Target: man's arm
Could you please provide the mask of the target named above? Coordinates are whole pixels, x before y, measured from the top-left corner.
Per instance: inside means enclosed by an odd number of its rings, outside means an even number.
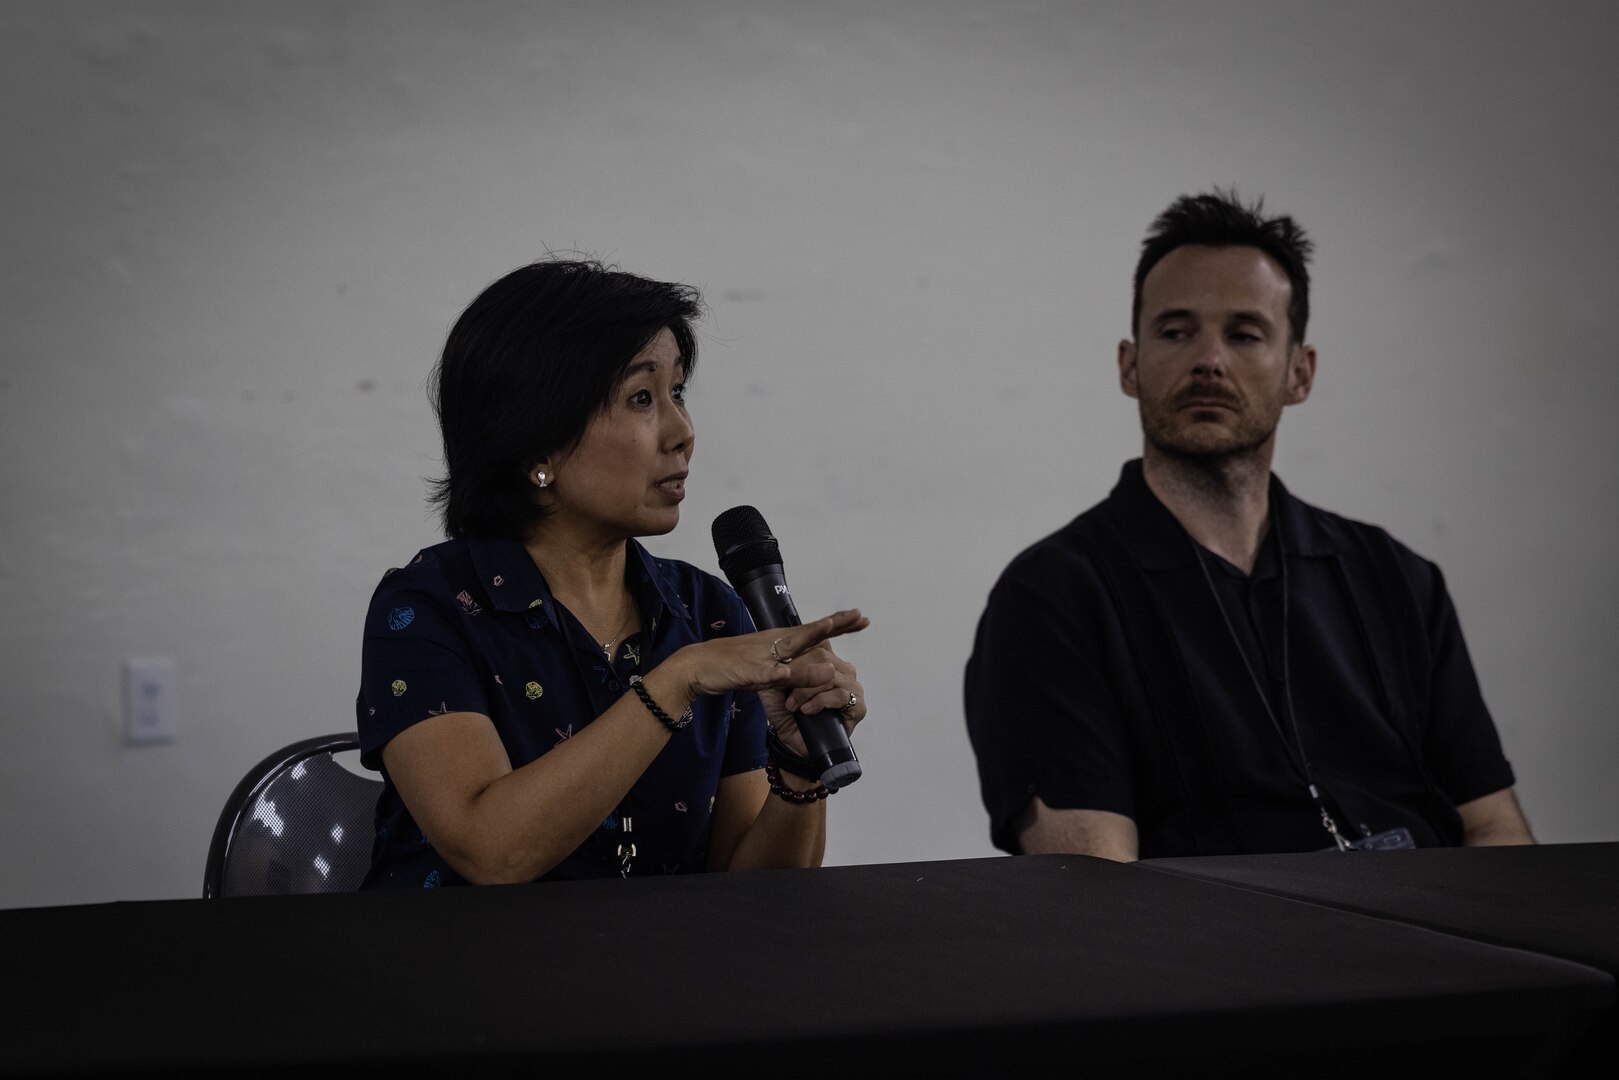
[[[1513,788],[1508,787],[1457,806],[1464,828],[1464,846],[1526,845],[1536,843],[1516,799]]]
[[[1411,581],[1427,611],[1426,620],[1432,647],[1433,671],[1429,718],[1422,748],[1427,766],[1441,793],[1491,791],[1456,806],[1463,825],[1463,846],[1534,844],[1535,840],[1514,795],[1514,775],[1503,754],[1499,734],[1484,702],[1456,611],[1439,568],[1396,544],[1396,549],[1406,560]]]
[[[1137,831],[1129,816],[1135,807],[1132,739],[1108,670],[1109,600],[1092,567],[1058,543],[1047,542],[1030,549],[1013,562],[991,593],[978,629],[965,680],[966,718],[995,845],[1010,853],[1094,853],[1126,861],[1138,857]],[[1052,810],[1051,806],[1096,808],[1088,811]]]
[[[1122,862],[1138,860],[1138,832],[1134,821],[1128,816],[1108,811],[1081,809],[1052,809],[1035,795],[1013,828],[1022,854],[1072,853],[1100,857]]]

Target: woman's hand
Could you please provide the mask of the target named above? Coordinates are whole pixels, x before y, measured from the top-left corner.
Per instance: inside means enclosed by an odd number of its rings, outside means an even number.
[[[865,714],[864,691],[851,664],[837,656],[827,644],[831,638],[865,629],[870,623],[856,610],[840,612],[808,625],[703,643],[698,649],[724,644],[726,657],[739,656],[746,664],[761,664],[769,670],[749,682],[728,681],[728,688],[757,690],[768,723],[790,750],[803,756],[809,753],[799,727],[800,716],[832,711],[850,732]],[[794,805],[772,797],[765,772],[756,770],[723,778],[715,805],[709,857],[713,868],[746,869],[819,866],[824,854],[826,819],[824,800]],[[817,782],[783,771],[779,783],[802,792],[820,787]],[[764,654],[774,653],[767,662],[758,657],[762,647]]]
[[[867,713],[864,691],[853,665],[837,656],[827,643],[831,638],[861,631],[870,623],[857,609],[849,609],[798,627],[768,630],[740,636],[713,639],[683,648],[664,663],[678,665],[691,695],[715,695],[734,690],[757,690],[768,722],[790,749],[801,754],[808,752],[798,728],[798,715],[833,710],[850,733]]]
[[[677,665],[693,695],[718,695],[730,690],[759,690],[772,726],[791,720],[784,698],[791,690],[799,707],[812,712],[846,707],[851,693],[860,699],[860,684],[855,679],[855,669],[825,646],[827,640],[866,629],[872,622],[852,608],[803,625],[690,643],[664,663]],[[852,729],[856,721],[850,715],[865,716],[865,705],[862,701],[843,715],[843,723]]]
[[[852,664],[835,654],[829,645],[821,644],[812,649],[803,659],[830,665],[833,673],[829,679],[814,686],[795,684],[789,692],[773,687],[762,689],[759,694],[768,722],[792,751],[802,754],[808,752],[798,726],[799,715],[811,715],[830,710],[836,714],[849,734],[868,713],[865,692]]]

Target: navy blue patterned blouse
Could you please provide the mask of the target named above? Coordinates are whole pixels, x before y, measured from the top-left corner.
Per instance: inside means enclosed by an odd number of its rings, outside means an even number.
[[[372,866],[362,888],[425,887],[466,883],[426,841],[387,775],[380,752],[393,736],[430,716],[463,711],[490,716],[516,770],[580,731],[628,691],[628,675],[649,671],[686,644],[754,630],[746,609],[728,584],[686,563],[653,558],[635,541],[629,541],[625,577],[640,608],[643,631],[619,643],[611,662],[579,622],[557,602],[523,546],[512,539],[451,540],[421,551],[406,567],[388,571],[373,595],[366,622],[357,717],[363,764],[382,772],[385,785],[378,804]],[[541,880],[616,876],[622,816],[633,818],[633,876],[704,871],[713,802],[721,777],[763,767],[765,718],[756,694],[741,692],[695,700],[691,725],[675,734],[613,813],[586,841]]]

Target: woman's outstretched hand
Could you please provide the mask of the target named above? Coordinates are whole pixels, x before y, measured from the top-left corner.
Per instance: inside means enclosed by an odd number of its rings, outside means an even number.
[[[854,666],[835,654],[828,643],[832,638],[861,631],[870,621],[854,608],[796,627],[762,631],[735,637],[713,639],[681,649],[669,662],[679,663],[693,695],[713,695],[739,689],[758,691],[771,727],[794,752],[807,752],[797,726],[797,715],[835,711],[848,732],[868,714],[865,695]]]

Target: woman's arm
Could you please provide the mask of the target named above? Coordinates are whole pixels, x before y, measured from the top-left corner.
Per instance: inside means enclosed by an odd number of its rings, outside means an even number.
[[[390,777],[422,833],[458,874],[473,883],[528,882],[548,872],[578,847],[611,813],[672,735],[634,694],[627,694],[571,738],[515,771],[490,718],[474,712],[448,713],[419,722],[391,739],[381,752]],[[815,647],[826,638],[863,629],[867,622],[857,612],[845,612],[784,633],[764,632],[694,644],[680,650],[645,676],[644,685],[654,701],[671,716],[682,715],[696,696],[740,689],[823,687],[836,678],[836,671]],[[771,641],[781,641],[793,663],[777,663],[770,653]]]
[[[825,799],[800,804],[772,795],[763,769],[723,778],[716,798],[711,829],[709,869],[754,869],[820,866],[824,855],[826,831]],[[804,753],[795,718],[800,711],[833,709],[850,734],[867,713],[864,691],[853,666],[822,645],[814,652],[832,666],[833,677],[822,685],[796,688],[785,696],[778,690],[764,690],[759,694],[769,723],[792,750]],[[782,784],[800,792],[818,787],[817,782],[801,778],[784,769],[780,773]]]
[[[598,828],[667,742],[672,733],[632,694],[627,694],[571,738],[515,771],[491,719],[478,713],[450,713],[425,719],[400,733],[382,749],[383,760],[400,797],[430,843],[463,878],[476,884],[531,881],[552,869]],[[690,705],[693,696],[677,668],[665,662],[645,677],[645,688],[666,712],[678,716]]]
[[[712,870],[795,868],[820,866],[824,854],[826,818],[825,799],[799,805],[771,795],[764,770],[758,769],[722,778],[716,798],[712,823],[709,864]],[[783,783],[800,790],[815,786],[810,782],[783,772]]]

